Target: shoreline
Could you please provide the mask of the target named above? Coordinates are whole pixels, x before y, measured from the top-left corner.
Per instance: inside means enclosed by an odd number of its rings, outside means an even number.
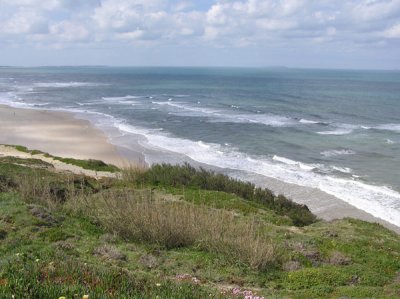
[[[15,108],[4,105],[0,105],[0,144],[17,145],[25,146],[31,149],[36,149],[57,156],[80,159],[94,159],[101,160],[107,163],[122,167],[126,166],[130,163],[119,150],[116,146],[108,142],[106,134],[99,129],[93,126],[89,121],[75,118],[73,114],[65,112],[19,108]]]
[[[129,143],[129,148],[121,145],[117,140],[121,139],[115,130],[114,137],[108,136],[106,130],[97,127],[88,120],[79,118],[71,112],[65,112],[46,110],[15,108],[0,104],[0,144],[19,145],[27,146],[31,149],[37,149],[54,155],[79,159],[97,159],[121,167],[126,167],[132,164],[145,164],[145,152],[150,150],[142,147],[137,139]],[[317,217],[327,221],[349,217],[371,222],[376,222],[400,234],[400,228],[386,221],[376,217],[320,190],[287,183],[272,178],[256,176],[249,173],[249,180],[259,186],[268,188],[278,194],[283,194],[300,204],[306,204]],[[164,156],[165,162],[174,164],[178,162],[167,158],[170,155],[151,149],[152,155]],[[206,167],[210,169],[217,169],[228,175],[235,177],[235,170],[222,169],[211,166]],[[193,161],[195,165],[204,166],[188,158],[182,160]]]

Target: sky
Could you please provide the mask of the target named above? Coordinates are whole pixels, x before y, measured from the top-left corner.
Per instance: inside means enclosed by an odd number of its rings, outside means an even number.
[[[400,0],[280,0],[113,0],[0,0],[0,65],[32,66],[45,65],[99,65],[122,66],[220,66],[263,67],[276,66],[318,68],[375,69],[400,69]]]

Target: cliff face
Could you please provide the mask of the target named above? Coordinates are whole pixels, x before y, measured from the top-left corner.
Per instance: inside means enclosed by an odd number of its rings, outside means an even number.
[[[400,296],[400,236],[378,225],[352,219],[339,220],[330,222],[318,221],[305,207],[293,204],[287,199],[256,188],[250,184],[235,181],[223,176],[194,169],[187,165],[179,167],[166,165],[145,169],[132,169],[123,171],[115,178],[98,179],[65,172],[57,172],[42,160],[0,157],[0,297],[33,298],[82,298],[85,294],[92,298],[261,298],[336,298],[340,297],[363,298],[395,298]],[[90,167],[93,163],[75,162]]]

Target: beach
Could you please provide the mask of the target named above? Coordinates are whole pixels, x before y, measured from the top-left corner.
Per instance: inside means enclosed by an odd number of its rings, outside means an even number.
[[[44,110],[16,108],[0,105],[0,144],[17,145],[22,145],[32,149],[37,149],[57,156],[81,159],[96,159],[122,167],[126,167],[133,164],[143,163],[144,158],[138,153],[147,151],[143,148],[127,152],[125,148],[112,144],[106,133],[93,126],[89,121],[77,118],[71,113]],[[249,173],[248,180],[260,186],[268,188],[279,194],[284,194],[296,202],[307,205],[312,212],[320,218],[329,221],[349,217],[379,223],[400,234],[400,228],[355,207],[333,196],[314,188],[309,188],[283,182],[273,178],[255,176]],[[158,160],[167,162],[168,156],[165,151],[160,151]],[[235,171],[228,169],[214,169],[235,177]],[[0,155],[11,154],[0,147]],[[205,166],[193,161],[196,166]],[[152,155],[158,155],[153,148]],[[133,141],[140,148],[139,142]]]
[[[0,144],[17,145],[22,145],[32,149],[40,150],[51,154],[57,156],[80,159],[95,159],[119,166],[126,166],[128,162],[118,151],[115,146],[107,142],[107,136],[101,131],[93,127],[88,121],[75,118],[72,114],[61,112],[40,110],[24,109],[18,109],[2,105],[0,107]]]

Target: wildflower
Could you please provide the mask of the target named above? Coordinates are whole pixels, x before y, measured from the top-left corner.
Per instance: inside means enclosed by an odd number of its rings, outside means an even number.
[[[156,283],[156,286],[159,287],[161,286],[161,283]]]
[[[37,262],[38,262],[41,260],[39,259],[34,260]]]
[[[89,299],[89,295],[83,295],[82,299]]]
[[[200,280],[198,278],[194,277],[192,277],[192,282],[196,284],[200,283]]]
[[[240,289],[239,288],[235,288],[232,290],[232,294],[235,295],[237,295],[241,293]]]
[[[62,296],[57,299],[66,299],[66,297],[64,296]]]
[[[244,292],[243,290],[243,295],[248,296],[253,296],[253,295],[252,291],[246,290]]]

